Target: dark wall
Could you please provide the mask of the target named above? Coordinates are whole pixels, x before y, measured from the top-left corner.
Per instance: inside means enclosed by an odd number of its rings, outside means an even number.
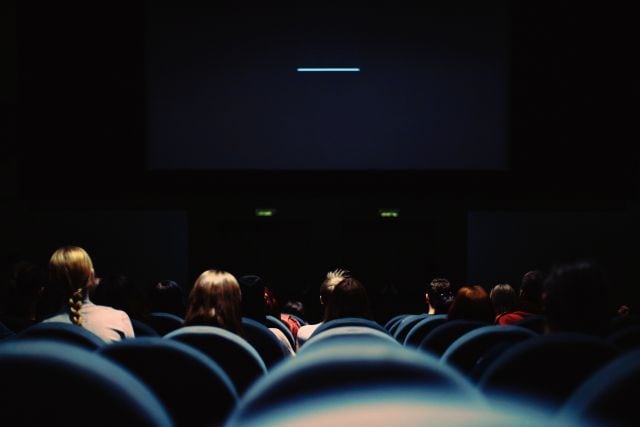
[[[412,296],[432,275],[447,275],[456,283],[517,277],[530,263],[552,264],[557,259],[588,254],[572,242],[592,242],[583,234],[593,229],[573,217],[516,227],[509,212],[535,211],[552,218],[566,210],[589,215],[605,243],[595,255],[605,257],[623,283],[634,283],[632,249],[616,215],[624,215],[630,224],[637,223],[637,161],[628,142],[637,140],[631,115],[633,85],[624,79],[631,74],[627,61],[633,41],[622,10],[567,1],[549,3],[515,2],[512,9],[510,101],[510,170],[502,173],[248,173],[152,173],[145,171],[143,4],[72,3],[19,4],[17,8],[17,88],[3,105],[9,115],[18,112],[17,142],[2,162],[4,221],[6,230],[19,220],[23,233],[6,232],[4,252],[17,245],[43,254],[62,241],[67,232],[40,226],[27,227],[43,207],[52,215],[45,222],[72,212],[87,231],[86,244],[98,248],[101,258],[116,259],[123,242],[102,229],[100,237],[88,231],[99,224],[103,209],[125,212],[114,222],[126,228],[144,224],[146,212],[181,211],[185,214],[188,250],[170,252],[179,258],[169,260],[177,271],[186,271],[188,285],[205,268],[222,266],[236,273],[258,272],[289,294],[308,300],[313,317],[318,315],[315,292],[327,268],[348,267],[363,277],[373,293],[388,292],[385,303],[393,300],[393,285],[397,285],[401,307],[414,312],[422,308]],[[161,268],[165,255],[158,248],[176,230],[158,224],[152,233],[140,234],[129,242],[153,249],[148,252],[129,251],[119,261],[137,266],[141,255],[150,268]],[[493,245],[485,222],[467,222],[467,212],[488,211],[501,245]],[[377,217],[377,208],[401,208],[400,220],[383,221]],[[548,251],[547,243],[525,244],[532,237],[555,237],[557,252]],[[256,207],[277,207],[276,218],[254,218]]]

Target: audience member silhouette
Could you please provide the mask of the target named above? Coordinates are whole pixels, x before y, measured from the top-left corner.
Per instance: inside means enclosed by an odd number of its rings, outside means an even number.
[[[281,311],[279,302],[274,292],[270,288],[265,286],[264,298],[265,300],[267,314],[272,316],[282,321],[287,327],[290,330],[294,340],[297,336],[298,331],[301,325],[299,321],[292,316]]]
[[[266,320],[267,312],[267,304],[265,298],[265,293],[266,285],[260,276],[251,274],[253,275],[245,275],[238,278],[242,293],[241,311],[243,316],[254,320],[262,324],[270,330],[278,339],[285,354],[294,354],[294,350],[283,332],[276,328],[270,327]]]
[[[455,320],[460,319],[467,320],[472,320],[490,323],[494,322],[494,313],[489,296],[485,290],[479,285],[463,286],[457,292],[448,312],[448,320]]]
[[[491,302],[496,315],[495,319],[495,323],[499,325],[512,325],[532,314],[524,311],[517,310],[518,304],[518,298],[514,289],[508,284],[498,284],[491,289],[490,296]]]
[[[355,278],[347,277],[335,286],[329,297],[325,312],[324,322],[336,319],[350,317],[357,317],[372,320],[373,317],[369,300],[366,290],[362,284]]]
[[[574,332],[605,336],[608,324],[612,316],[609,310],[608,285],[604,272],[594,263],[587,261],[581,261],[576,263],[557,266],[550,274],[544,284],[544,307],[547,323],[548,332]]]
[[[143,291],[129,277],[122,275],[111,275],[100,280],[99,284],[95,287],[91,293],[91,298],[95,303],[121,310],[127,313],[130,318],[138,320],[142,322],[147,322],[149,317],[149,308]]]
[[[225,271],[215,270],[207,270],[200,275],[195,282],[188,298],[187,310],[184,322],[186,326],[199,325],[216,326],[242,336],[243,332],[241,317],[241,290],[238,282],[232,274]]]
[[[434,278],[427,286],[425,294],[425,300],[428,314],[446,314],[454,298],[449,280],[445,278]]]
[[[542,299],[544,283],[547,274],[540,270],[531,270],[523,275],[519,292],[519,301],[518,310],[535,315],[542,314],[543,310],[542,305]]]
[[[89,297],[89,289],[95,285],[95,275],[92,260],[84,249],[74,246],[64,246],[54,252],[49,261],[49,280],[48,285],[58,290],[57,294],[62,295],[67,299],[60,301],[58,314],[43,320],[47,322],[57,322],[72,323],[88,330],[107,342],[118,341],[122,339],[135,337],[129,316],[123,311],[99,305],[93,304]]]
[[[153,312],[170,313],[182,318],[185,316],[186,304],[184,292],[181,286],[173,280],[162,280],[150,287],[149,296],[150,311]]]
[[[345,270],[337,269],[327,273],[325,278],[321,284],[320,289],[320,304],[324,311],[323,316],[323,321],[326,316],[326,305],[335,286],[343,280],[349,277],[349,272]],[[319,327],[322,322],[303,326],[298,330],[297,341],[297,346],[298,348],[306,342],[317,328]]]
[[[30,262],[22,260],[15,263],[11,272],[11,276],[8,280],[8,284],[5,298],[0,316],[0,322],[12,331],[17,333],[36,323],[37,321],[37,304],[45,283],[45,275],[43,270]]]

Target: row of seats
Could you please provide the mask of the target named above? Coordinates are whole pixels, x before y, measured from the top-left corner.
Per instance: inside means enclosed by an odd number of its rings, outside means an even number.
[[[9,392],[4,394],[2,413],[17,414],[27,410],[27,424],[42,423],[47,417],[26,409],[33,401],[34,390],[51,390],[50,402],[38,406],[50,414],[49,421],[70,411],[82,421],[101,413],[99,423],[134,422],[141,425],[220,425],[226,421],[230,425],[278,425],[296,413],[300,417],[317,417],[319,412],[307,411],[316,404],[342,408],[346,416],[361,409],[388,408],[388,396],[424,396],[422,406],[404,407],[407,412],[415,411],[416,425],[424,420],[424,408],[460,407],[455,414],[473,413],[477,420],[486,420],[489,426],[515,421],[496,403],[505,400],[522,404],[537,399],[545,408],[527,419],[585,423],[583,417],[601,416],[622,424],[640,421],[629,408],[620,407],[625,398],[638,391],[640,354],[636,353],[620,356],[617,349],[605,341],[573,334],[540,336],[526,328],[487,326],[474,328],[457,339],[440,355],[404,346],[384,328],[374,322],[353,318],[325,322],[300,350],[296,357],[268,367],[255,349],[245,340],[220,328],[208,327],[188,327],[175,330],[164,337],[145,337],[106,345],[81,328],[64,324],[39,324],[0,344],[0,373]],[[139,411],[114,397],[114,410],[103,417],[104,408],[111,406],[109,392],[132,385],[137,398],[126,392],[124,400],[144,400]],[[93,360],[101,374],[94,379],[103,385],[89,385]],[[472,371],[486,360],[490,360],[481,376],[471,376]],[[68,372],[80,358],[85,361],[75,372]],[[388,420],[385,425],[397,423],[385,418],[388,414],[375,420]],[[523,402],[518,396],[527,396]]]

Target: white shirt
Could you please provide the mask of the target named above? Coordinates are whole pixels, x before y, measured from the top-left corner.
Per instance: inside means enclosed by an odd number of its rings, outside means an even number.
[[[301,326],[298,331],[297,338],[297,348],[299,349],[311,336],[315,331],[322,323],[322,322],[314,324]]]
[[[135,336],[131,322],[128,315],[123,311],[114,309],[110,307],[93,304],[90,300],[85,300],[80,310],[81,320],[83,328],[93,333],[108,343],[120,340],[124,338],[132,338]],[[67,311],[46,319],[42,322],[55,322],[72,323]]]

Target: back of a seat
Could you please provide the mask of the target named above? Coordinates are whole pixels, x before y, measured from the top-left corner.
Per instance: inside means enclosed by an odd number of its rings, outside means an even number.
[[[419,343],[418,347],[421,351],[425,351],[439,358],[440,358],[451,344],[460,337],[473,330],[488,325],[480,321],[463,320],[448,320],[435,328]]]
[[[134,425],[141,426],[172,426],[171,419],[157,397],[136,377],[118,365],[97,354],[70,344],[39,339],[9,340],[0,344],[0,375],[3,392],[0,401],[0,411],[3,425],[78,425],[89,424],[93,426]]]
[[[321,347],[335,344],[341,342],[368,342],[375,341],[395,346],[401,345],[395,339],[388,334],[369,327],[355,326],[343,326],[327,330],[320,334],[311,338],[305,345],[298,350],[298,355],[303,354]]]
[[[153,390],[169,412],[177,426],[200,426],[221,425],[237,402],[237,393],[230,379],[223,369],[204,354],[188,345],[174,340],[148,337],[144,337],[113,344],[102,348],[99,353],[120,364],[131,371]]]
[[[145,323],[136,319],[131,319],[131,321],[135,337],[160,337],[160,334],[154,329]]]
[[[424,390],[434,390],[442,396],[447,395],[472,399],[479,399],[481,395],[462,376],[449,367],[440,365],[436,359],[428,355],[396,345],[374,341],[366,343],[356,340],[355,342],[341,341],[304,353],[277,367],[256,383],[240,401],[238,409],[240,413],[254,413],[282,403],[322,395],[340,394],[352,390],[364,390],[378,387],[409,386]]]
[[[394,336],[399,343],[403,344],[407,336],[414,326],[421,321],[429,317],[429,314],[418,314],[405,317],[400,323],[395,331]]]
[[[239,396],[240,396],[248,389],[250,385],[267,372],[266,366],[258,353],[247,341],[235,334],[221,328],[209,326],[191,326],[181,328],[166,335],[164,339],[172,339],[189,345],[204,353],[220,366],[227,374],[233,383]]]
[[[546,336],[540,336],[526,340],[517,344],[497,358],[487,369],[479,380],[479,387],[487,393],[520,394],[535,398],[551,406],[559,407],[583,381],[608,362],[618,355],[616,348],[602,339],[580,334],[560,333]]]
[[[515,326],[500,326],[492,325],[478,328],[471,331],[465,334],[460,337],[450,345],[441,358],[441,363],[447,363],[469,377],[476,366],[481,363],[484,357],[489,354],[497,357],[495,352],[499,347],[499,351],[505,351],[512,346],[519,342],[538,336],[533,331],[523,328]]]
[[[13,331],[8,328],[2,323],[0,321],[0,340],[11,337],[15,335]]]
[[[154,312],[150,314],[148,321],[148,325],[154,329],[160,336],[164,336],[167,334],[184,326],[184,320],[180,317],[170,313]]]
[[[388,331],[389,331],[404,318],[404,317],[410,315],[408,314],[398,314],[390,319],[384,324],[384,328]]]
[[[266,320],[269,328],[276,328],[284,334],[292,348],[295,349],[296,345],[295,340],[291,331],[287,325],[281,320],[271,315],[266,315]]]
[[[53,340],[73,345],[92,351],[98,349],[106,344],[102,339],[91,332],[77,325],[59,322],[41,322],[26,329],[16,336],[17,339],[32,339],[39,338]]]
[[[412,347],[417,348],[422,340],[434,329],[447,321],[447,314],[437,314],[428,316],[422,319],[411,328],[406,337],[403,344],[408,347]]]
[[[268,370],[283,360],[290,355],[285,353],[279,340],[273,332],[267,327],[261,323],[249,318],[243,317],[242,324],[244,331],[244,337],[256,350],[260,355]]]
[[[603,367],[594,374],[577,389],[563,407],[560,416],[571,419],[592,420],[597,420],[603,425],[628,426],[640,426],[640,411],[638,411],[638,396],[640,396],[640,349],[624,354]]]
[[[384,333],[388,332],[380,325],[376,322],[372,320],[356,317],[347,317],[345,318],[340,318],[331,320],[321,323],[311,335],[310,339],[321,334],[325,331],[335,328],[350,326],[364,327],[373,329]]]
[[[620,330],[607,337],[607,341],[608,341],[614,345],[619,349],[624,352],[634,350],[640,348],[640,326],[630,326]]]

